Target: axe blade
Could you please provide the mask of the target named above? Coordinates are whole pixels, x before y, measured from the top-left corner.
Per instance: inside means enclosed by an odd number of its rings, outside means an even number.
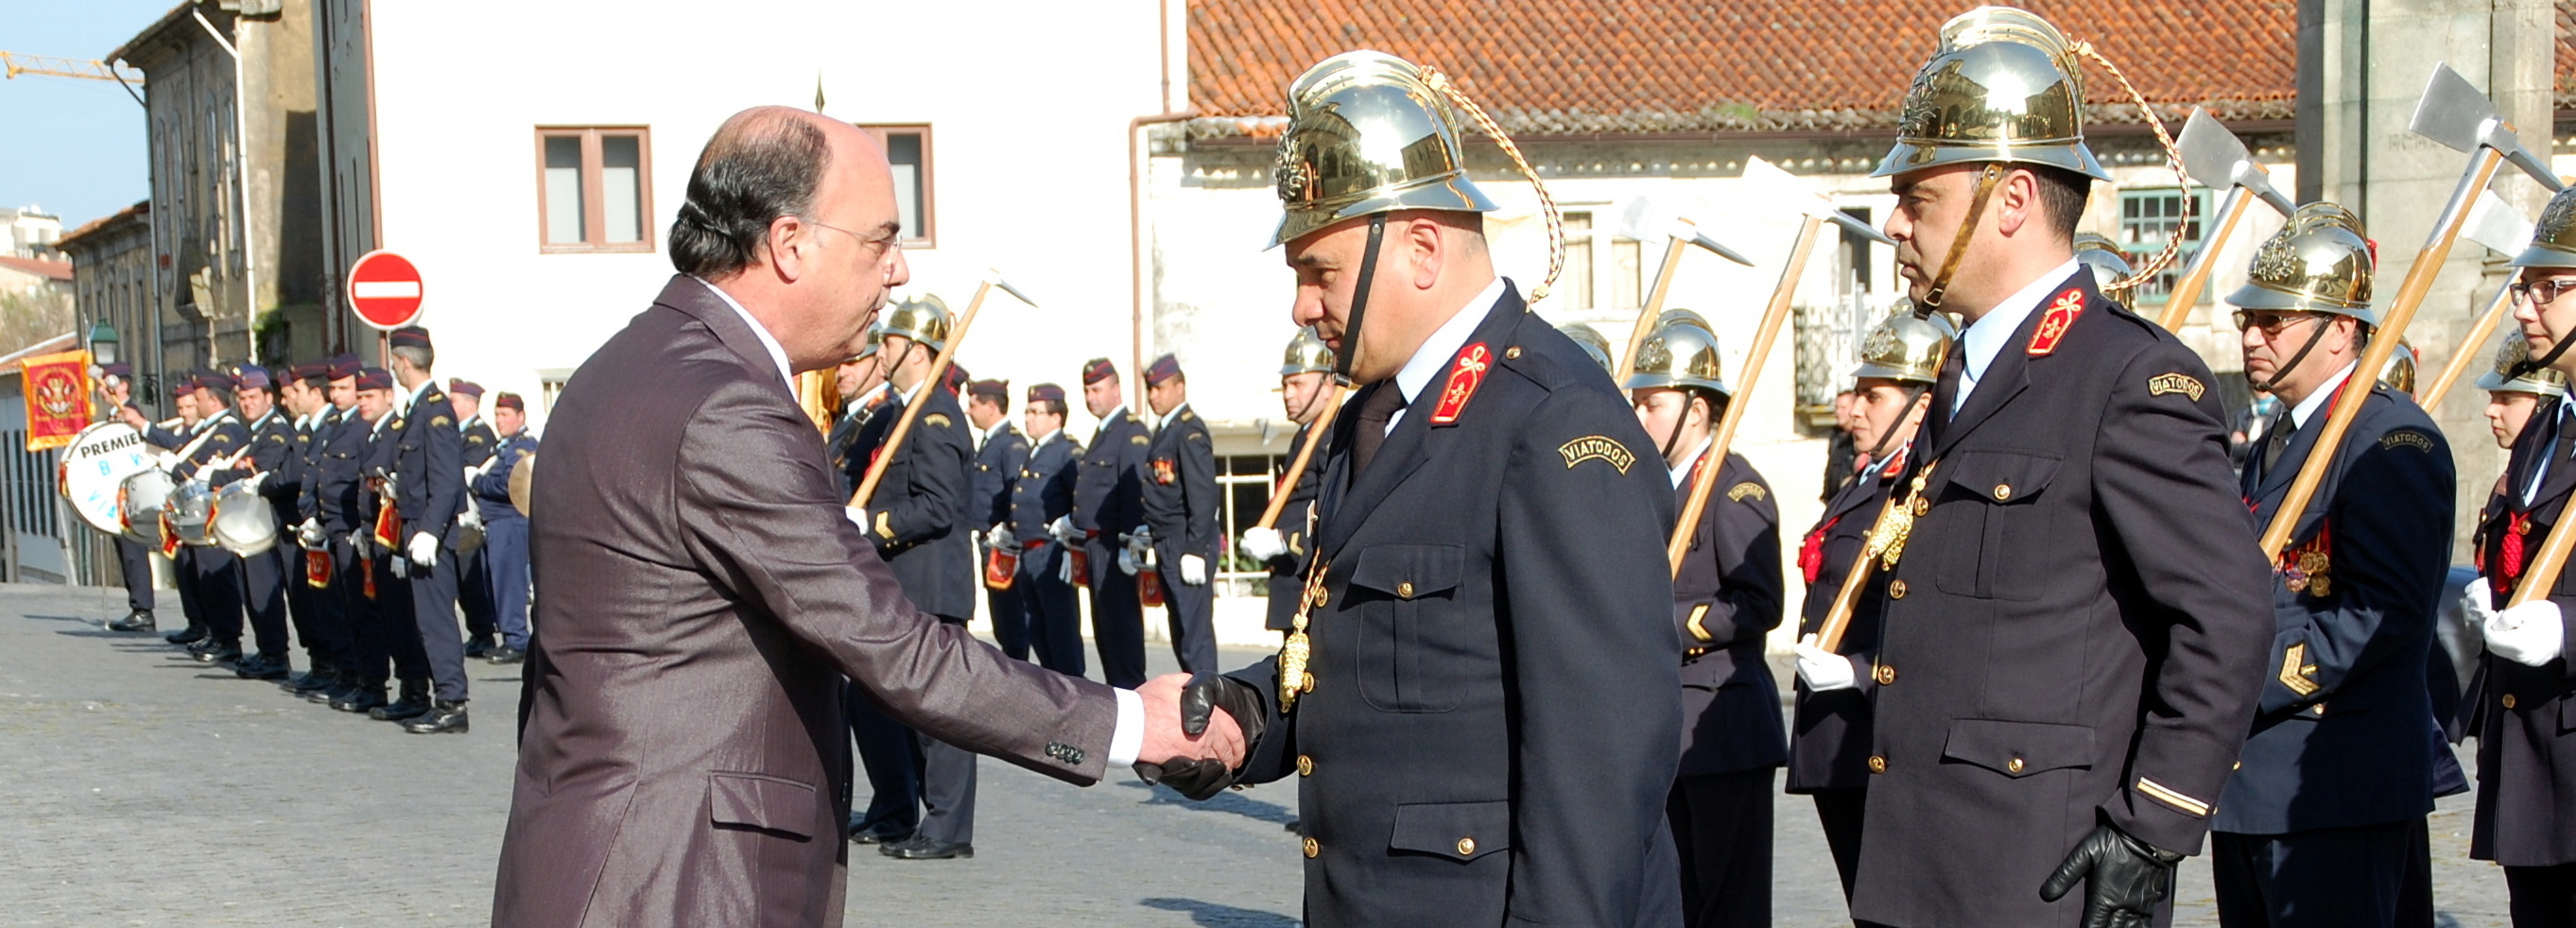
[[[1879,229],[1827,204],[1826,208],[1817,215],[1842,228],[1876,243],[1894,247],[1897,243]]]
[[[2214,190],[2242,187],[2285,216],[2295,211],[2295,205],[2272,184],[2268,170],[2257,161],[2239,137],[2200,107],[2195,107],[2176,142],[2186,172],[2194,181]]]
[[[1670,237],[1690,243],[1744,266],[1753,266],[1753,262],[1739,253],[1718,242],[1699,229],[1696,225],[1685,220],[1675,220],[1666,231]]]
[[[2410,131],[2463,152],[2473,152],[2488,140],[2487,123],[2496,120],[2496,113],[2489,99],[2464,77],[2444,63],[2436,65],[2410,123]]]
[[[2529,245],[2534,233],[2533,223],[2490,191],[2482,191],[2461,232],[2461,236],[2490,250],[2509,257],[2517,255]]]
[[[1023,302],[1033,307],[1040,306],[1036,302],[1001,276],[999,270],[988,270],[984,280],[1001,289]]]

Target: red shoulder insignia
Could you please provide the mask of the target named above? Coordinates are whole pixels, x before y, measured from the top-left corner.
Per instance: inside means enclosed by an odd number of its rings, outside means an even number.
[[[2055,298],[2036,327],[2027,349],[2029,356],[2039,357],[2051,354],[2072,324],[2083,311],[2083,294],[2081,288],[2071,288]]]
[[[1430,421],[1434,425],[1454,424],[1480,385],[1482,378],[1490,366],[1491,354],[1486,343],[1475,343],[1468,346],[1459,354],[1443,387]]]

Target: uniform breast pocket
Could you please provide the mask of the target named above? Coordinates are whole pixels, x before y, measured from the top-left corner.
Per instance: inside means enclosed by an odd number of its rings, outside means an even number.
[[[1348,596],[1355,602],[1360,628],[1357,660],[1360,691],[1365,702],[1381,711],[1437,713],[1454,709],[1459,702],[1455,682],[1464,671],[1451,663],[1466,660],[1443,640],[1456,632],[1446,626],[1456,616],[1456,596],[1466,550],[1463,545],[1379,544],[1360,550],[1350,581]]]
[[[1959,543],[1944,545],[1938,553],[1937,586],[1952,595],[2011,600],[2036,600],[2047,583],[2048,521],[2039,503],[2059,470],[2062,459],[2055,456],[2003,451],[1964,451],[1938,465],[1947,471],[1946,490],[1939,499],[1942,521],[1958,527],[1950,537]]]

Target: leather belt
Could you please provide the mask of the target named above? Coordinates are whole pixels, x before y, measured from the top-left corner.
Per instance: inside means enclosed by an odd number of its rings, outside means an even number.
[[[1023,550],[1034,550],[1042,547],[1048,543],[1051,539],[1043,538],[1025,540],[1022,544]]]

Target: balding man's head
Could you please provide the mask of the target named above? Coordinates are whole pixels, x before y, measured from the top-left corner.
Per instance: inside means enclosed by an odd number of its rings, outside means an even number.
[[[753,263],[775,218],[808,214],[832,159],[828,139],[811,115],[781,107],[763,107],[744,111],[727,120],[709,141],[693,168],[687,191],[670,234],[672,260],[679,271],[709,279],[730,276]]]

